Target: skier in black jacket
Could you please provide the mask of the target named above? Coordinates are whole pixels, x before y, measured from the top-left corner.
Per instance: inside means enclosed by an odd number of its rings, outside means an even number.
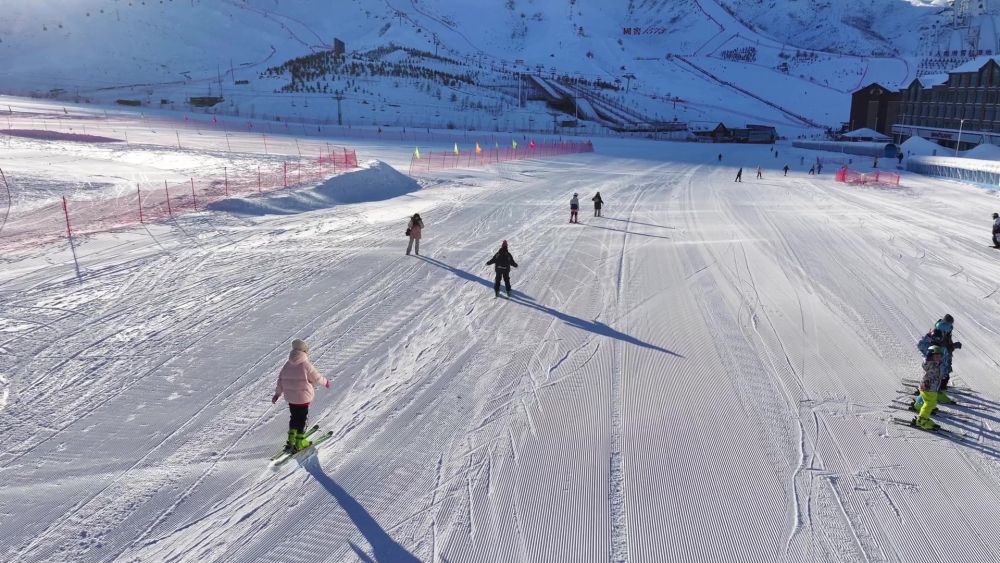
[[[496,297],[499,297],[501,278],[504,282],[507,296],[509,297],[511,292],[511,285],[509,275],[511,266],[518,267],[518,265],[511,254],[508,249],[508,242],[504,240],[500,248],[485,265],[495,265],[495,279],[494,288]]]

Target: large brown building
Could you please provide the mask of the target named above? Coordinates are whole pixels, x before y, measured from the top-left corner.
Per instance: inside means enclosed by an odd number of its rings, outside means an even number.
[[[892,126],[896,119],[901,93],[887,88],[877,83],[873,83],[856,91],[852,95],[849,129],[854,130],[864,128],[868,128],[891,136]]]
[[[915,80],[902,92],[898,119],[892,129],[903,140],[912,136],[918,136],[933,140],[946,146],[964,149],[983,143],[1000,144],[1000,65],[996,56],[979,57],[956,68],[945,75],[926,76]]]

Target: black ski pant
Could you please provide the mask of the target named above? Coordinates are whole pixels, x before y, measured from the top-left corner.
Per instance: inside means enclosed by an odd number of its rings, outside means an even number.
[[[496,294],[499,294],[501,281],[502,279],[504,283],[506,291],[509,294],[511,290],[511,285],[509,275],[509,270],[496,270],[494,289]]]
[[[596,217],[600,217],[601,215],[601,207],[599,206],[595,206],[594,211],[594,216]]]
[[[994,231],[992,237],[994,246],[996,246],[1000,247],[1000,231]]]
[[[302,405],[289,404],[290,414],[289,430],[297,430],[300,432],[304,432],[307,418],[309,405],[307,404]]]

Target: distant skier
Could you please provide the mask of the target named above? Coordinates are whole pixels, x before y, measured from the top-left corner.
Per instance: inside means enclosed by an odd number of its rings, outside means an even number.
[[[272,401],[273,405],[283,395],[288,403],[290,414],[288,437],[285,447],[285,452],[294,453],[310,446],[311,442],[305,438],[305,426],[308,414],[308,408],[315,395],[313,385],[322,385],[329,389],[331,383],[318,372],[308,359],[309,346],[303,340],[295,339],[292,343],[292,349],[286,362],[280,372]]]
[[[509,297],[511,293],[511,284],[509,276],[511,266],[517,269],[518,265],[511,254],[508,249],[508,242],[503,240],[500,248],[485,265],[494,265],[495,269],[495,281],[494,286],[495,296],[499,298],[501,279],[504,283],[507,296]]]
[[[756,178],[758,179],[762,179],[762,167],[758,165],[756,172]]]
[[[823,165],[821,164],[823,163],[819,163],[817,164],[816,173],[817,175],[821,174]]]
[[[800,156],[800,165],[803,166],[804,166],[804,156]]]
[[[775,149],[774,154],[775,158],[778,158],[779,154],[780,153],[776,150]]]
[[[718,156],[718,162],[721,162],[723,157],[722,153],[719,153]]]
[[[422,233],[423,223],[419,213],[415,213],[410,219],[408,226],[406,230],[406,234],[409,238],[408,245],[406,251],[406,255],[410,255],[415,243],[415,254],[419,256],[419,246]]]
[[[578,194],[574,193],[571,199],[570,204],[570,223],[578,223],[578,215],[579,205]]]
[[[742,182],[741,178],[743,169],[740,166],[737,173],[734,181],[737,182]]]
[[[598,191],[592,199],[594,206],[594,217],[601,217],[601,211],[603,203],[603,199]]]
[[[814,165],[810,167],[808,174],[810,175],[814,175],[815,173],[815,165]]]
[[[936,407],[939,397],[944,393],[939,392],[941,383],[941,366],[944,349],[939,346],[930,346],[923,367],[924,374],[919,387],[921,403],[917,417],[912,420],[911,424],[925,430],[936,430],[941,427],[931,419],[931,415]]]
[[[901,165],[901,163],[904,157],[902,153],[903,152],[901,152],[897,154],[897,156],[898,164]]]
[[[992,235],[994,247],[1000,248],[1000,214],[995,212],[993,215],[994,220],[992,230]]]
[[[878,168],[878,160],[876,157],[873,162],[873,168]]]
[[[787,174],[790,168],[788,164],[787,164],[783,167],[784,175],[785,176],[787,176]]]

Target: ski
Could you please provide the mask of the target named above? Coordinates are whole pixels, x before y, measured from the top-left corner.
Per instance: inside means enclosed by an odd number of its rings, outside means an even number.
[[[317,424],[310,428],[306,431],[305,436],[307,438],[319,430],[319,425]],[[281,458],[289,453],[283,449],[283,450],[279,452],[270,458],[272,462]]]
[[[910,428],[931,434],[936,434],[943,437],[959,441],[969,441],[969,439],[962,434],[942,427],[939,427],[932,430],[922,428],[914,424],[911,419],[906,419],[897,417],[893,417],[893,422],[900,425],[906,426]]]
[[[318,446],[333,437],[333,431],[328,431],[320,436],[308,447],[291,454],[286,454],[286,456],[277,460],[274,464],[275,467],[281,466],[291,460],[303,457],[307,454],[315,451]]]
[[[934,416],[940,416],[956,418],[975,422],[977,420],[974,417],[949,410],[942,410],[936,406],[932,414]],[[919,411],[912,410],[911,406],[912,402],[906,402],[899,400],[894,400],[893,403],[889,405],[890,408],[910,412],[915,414]]]

